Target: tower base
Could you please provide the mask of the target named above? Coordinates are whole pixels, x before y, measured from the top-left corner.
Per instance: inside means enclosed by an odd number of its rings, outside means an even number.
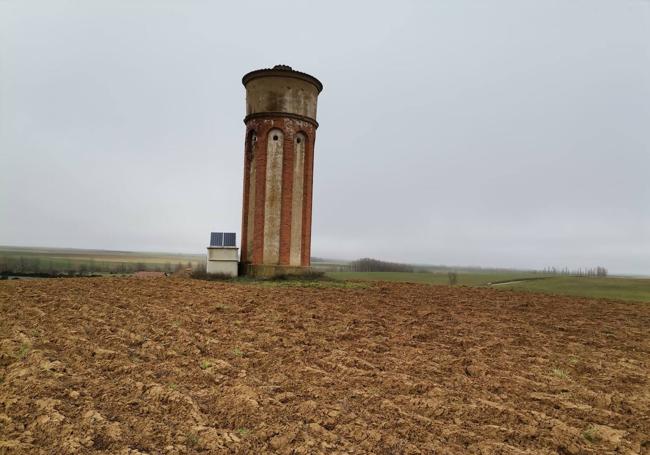
[[[256,265],[248,263],[241,263],[240,261],[239,268],[240,275],[243,275],[256,278],[269,278],[286,275],[291,276],[291,275],[298,276],[310,274],[312,271],[311,267],[292,266],[272,265]]]

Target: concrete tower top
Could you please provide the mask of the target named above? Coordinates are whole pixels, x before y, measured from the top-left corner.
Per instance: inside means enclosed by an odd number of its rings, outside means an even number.
[[[316,123],[317,99],[323,88],[322,82],[308,74],[294,70],[288,65],[277,65],[273,68],[255,70],[244,75],[242,82],[246,89],[246,117],[245,121],[252,117],[269,114],[294,116]]]
[[[243,76],[242,81],[245,87],[252,79],[264,77],[288,77],[300,79],[312,83],[317,88],[319,93],[322,91],[323,87],[322,83],[316,78],[308,74],[299,71],[293,70],[291,66],[279,64],[281,65],[276,65],[272,68],[268,68],[251,71]]]

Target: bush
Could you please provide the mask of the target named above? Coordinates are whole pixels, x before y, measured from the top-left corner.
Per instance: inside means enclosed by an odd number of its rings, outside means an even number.
[[[306,273],[294,274],[281,274],[265,278],[265,280],[272,281],[283,281],[287,280],[298,281],[309,281],[326,280],[330,280],[327,278],[325,278],[325,273],[321,271],[316,271],[312,270]]]
[[[190,277],[194,279],[206,280],[211,281],[229,281],[235,278],[230,275],[222,273],[215,273],[209,274],[205,269],[201,268],[197,268],[197,269],[191,272]]]
[[[404,264],[380,261],[380,260],[369,258],[363,258],[352,262],[349,264],[350,270],[356,272],[414,272],[414,267],[408,264]]]

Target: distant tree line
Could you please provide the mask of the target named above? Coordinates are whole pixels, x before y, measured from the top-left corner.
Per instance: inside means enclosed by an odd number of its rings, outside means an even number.
[[[349,270],[356,272],[413,272],[415,268],[411,265],[382,261],[370,258],[363,258],[351,262],[349,265]]]
[[[371,258],[364,258],[349,262],[317,258],[312,258],[312,267],[322,271],[337,272],[409,272],[432,273],[443,273],[448,274],[450,284],[457,283],[457,273],[520,273],[524,272],[532,274],[577,276],[584,277],[608,277],[608,270],[602,266],[587,268],[570,269],[566,268],[547,267],[541,270],[527,269],[497,268],[486,268],[471,266],[452,266],[394,263]]]
[[[570,269],[567,267],[561,269],[553,267],[548,267],[542,270],[542,273],[556,275],[576,276],[595,277],[604,277],[608,276],[608,271],[605,267],[597,266],[598,267],[586,268]]]
[[[139,271],[154,271],[170,273],[188,269],[201,271],[205,269],[205,261],[183,263],[163,262],[124,262],[60,258],[52,258],[45,256],[27,255],[23,256],[11,255],[4,256],[0,254],[0,275],[25,274],[37,274],[45,276],[55,276],[70,275],[87,276],[101,273],[122,274],[129,274]],[[478,272],[494,270],[469,267],[455,268],[440,266],[433,266],[415,265],[391,262],[370,258],[362,258],[346,264],[328,264],[328,267],[338,271],[367,272],[434,272],[442,273],[449,272],[449,279],[451,285],[457,281],[456,272],[469,271]],[[567,268],[547,267],[541,270],[529,272],[550,275],[559,275],[589,277],[608,277],[608,270],[600,265],[595,267],[573,269]]]

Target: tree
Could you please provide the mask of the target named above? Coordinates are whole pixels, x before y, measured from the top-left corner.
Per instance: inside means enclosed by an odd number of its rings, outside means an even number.
[[[414,270],[413,266],[405,264],[386,262],[369,258],[364,258],[351,262],[349,265],[351,271],[362,272],[413,272]]]

